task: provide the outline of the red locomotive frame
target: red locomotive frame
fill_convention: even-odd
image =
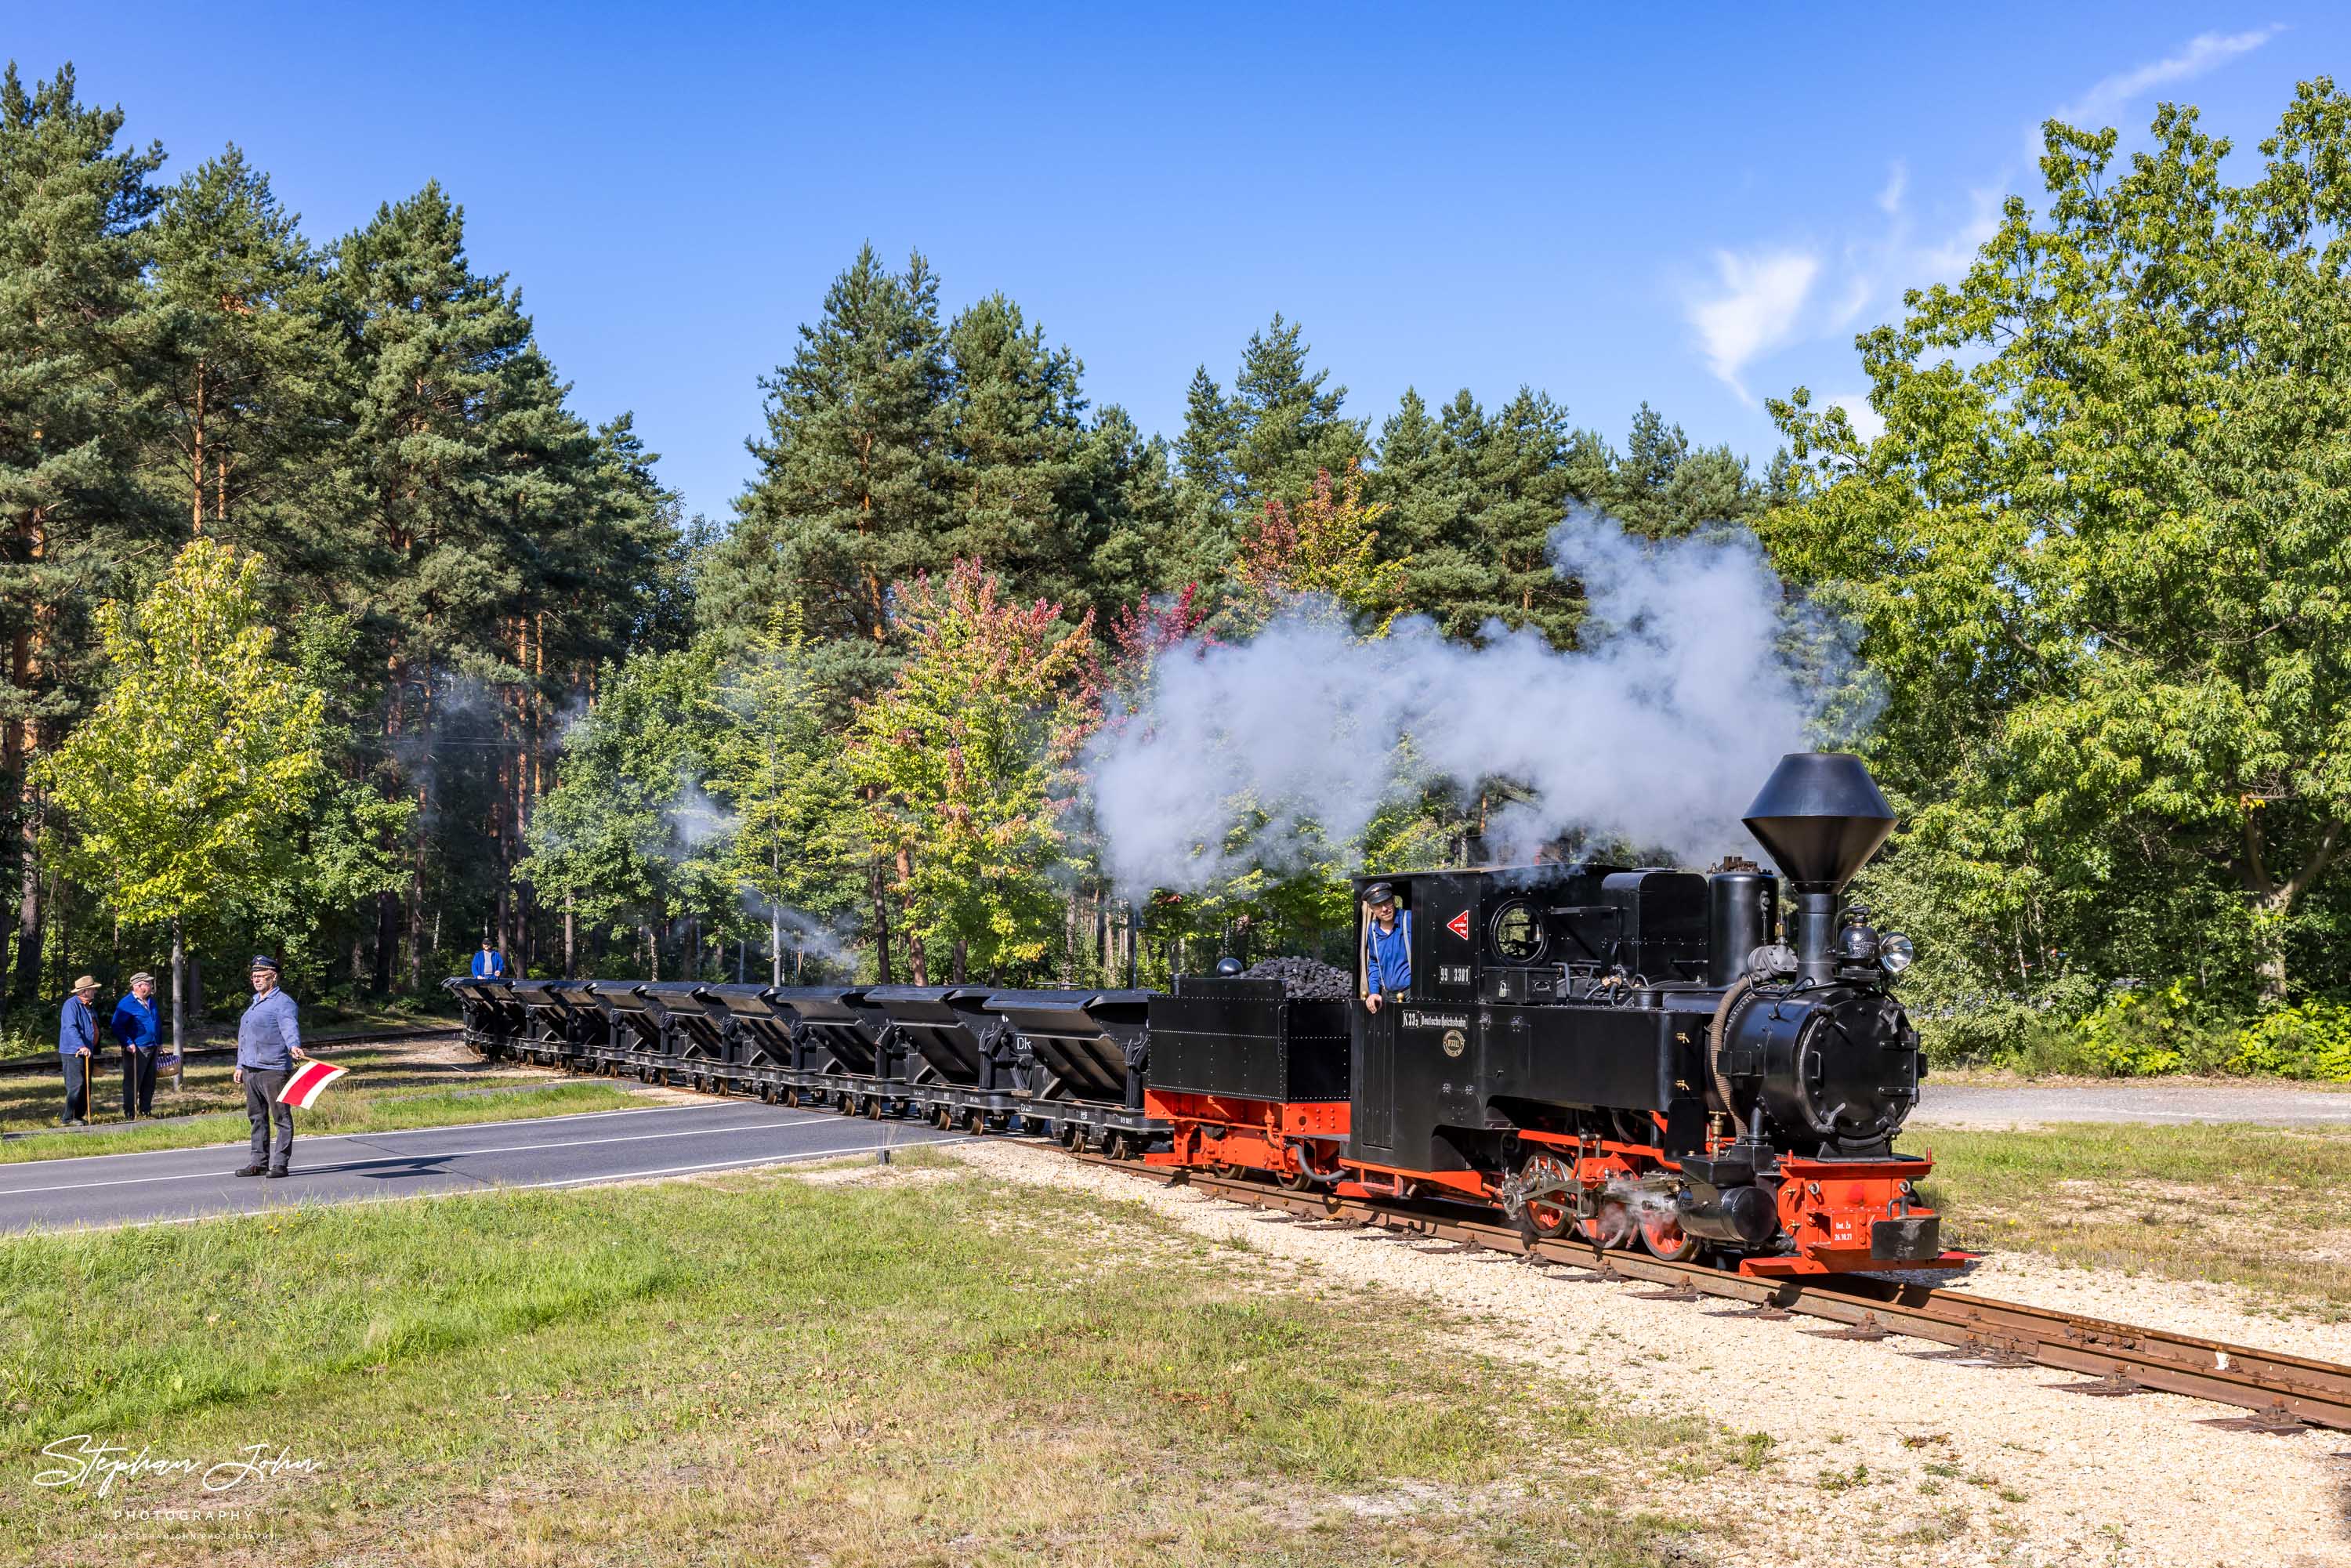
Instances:
[[[1343,1103],[1298,1103],[1155,1090],[1145,1092],[1145,1112],[1173,1126],[1172,1148],[1145,1155],[1146,1165],[1268,1176],[1294,1191],[1324,1186],[1335,1196],[1360,1197],[1435,1197],[1499,1207],[1504,1197],[1498,1178],[1484,1172],[1411,1170],[1348,1159],[1342,1151],[1350,1128],[1350,1106]],[[1779,1161],[1778,1215],[1794,1248],[1788,1253],[1741,1256],[1737,1271],[1756,1278],[1956,1267],[1974,1255],[1947,1250],[1931,1259],[1903,1262],[1873,1256],[1871,1228],[1880,1222],[1929,1219],[1936,1211],[1917,1203],[1915,1184],[1931,1170],[1930,1156],[1899,1160],[1829,1161],[1786,1156]],[[1668,1260],[1692,1257],[1701,1243],[1682,1233],[1667,1202],[1645,1203],[1642,1182],[1677,1176],[1682,1167],[1657,1145],[1523,1129],[1516,1135],[1535,1160],[1552,1160],[1561,1184],[1578,1192],[1583,1201],[1527,1203],[1528,1225],[1541,1237],[1576,1235],[1604,1249],[1641,1245]],[[1728,1146],[1728,1140],[1710,1140],[1712,1152]]]

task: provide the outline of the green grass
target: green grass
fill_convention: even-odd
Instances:
[[[1938,1164],[1924,1196],[1946,1215],[1946,1243],[1985,1250],[2028,1249],[2077,1264],[2182,1280],[2210,1280],[2243,1286],[2270,1305],[2337,1319],[2351,1313],[2351,1222],[2343,1212],[2340,1195],[2351,1187],[2351,1132],[2231,1124],[2144,1125],[2072,1123],[2028,1132],[1965,1132],[1944,1128],[1920,1129],[1911,1141],[1932,1151]]]
[[[19,1457],[0,1476],[0,1548],[45,1563],[1662,1563],[1690,1529],[1647,1513],[1662,1469],[1708,1474],[1738,1448],[1698,1425],[1628,1417],[1589,1391],[1462,1352],[1458,1326],[1405,1301],[1323,1291],[1279,1263],[1210,1248],[1131,1208],[987,1181],[910,1158],[883,1184],[817,1185],[774,1173],[649,1187],[496,1194],[0,1242],[0,1444]],[[162,1457],[221,1457],[257,1443],[320,1463],[212,1499],[232,1520],[115,1520],[110,1511],[204,1505],[194,1480],[153,1474],[120,1483],[111,1499],[29,1485],[42,1446],[85,1432]]]
[[[338,1082],[311,1110],[296,1112],[298,1133],[307,1134],[381,1132],[423,1127],[512,1121],[644,1105],[644,1097],[598,1082],[559,1081],[491,1093],[414,1087],[415,1078],[394,1070],[387,1072],[380,1086],[369,1088],[356,1051],[333,1060],[354,1068],[353,1078]],[[167,1114],[114,1130],[85,1134],[54,1127],[55,1106],[61,1102],[61,1090],[52,1084],[49,1113],[33,1123],[32,1135],[0,1141],[0,1164],[242,1143],[250,1135],[241,1087],[233,1086],[236,1111]],[[176,1108],[159,1088],[158,1110],[173,1113]],[[227,1085],[229,1068],[216,1069],[223,1085]],[[119,1100],[100,1110],[120,1111]]]

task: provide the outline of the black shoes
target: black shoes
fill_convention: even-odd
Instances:
[[[290,1168],[271,1168],[266,1173],[268,1178],[284,1178],[290,1176]]]
[[[249,1177],[265,1176],[265,1166],[256,1164],[237,1170],[235,1175],[239,1177]]]

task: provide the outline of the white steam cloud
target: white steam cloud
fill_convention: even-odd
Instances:
[[[1510,780],[1531,795],[1488,822],[1488,841],[1510,860],[1572,830],[1694,856],[1753,847],[1738,819],[1780,756],[1813,745],[1832,696],[1850,696],[1841,642],[1795,612],[1752,537],[1742,531],[1651,546],[1595,516],[1575,516],[1552,537],[1558,570],[1583,581],[1591,609],[1580,651],[1559,653],[1535,632],[1489,626],[1483,649],[1448,642],[1426,620],[1401,621],[1384,640],[1359,643],[1328,607],[1302,606],[1278,618],[1248,644],[1172,652],[1161,660],[1146,713],[1097,738],[1088,760],[1110,873],[1123,888],[1199,888],[1256,865],[1292,865],[1355,840],[1384,805],[1429,783],[1447,780],[1466,793],[1488,779]],[[1228,841],[1237,817],[1263,812],[1263,829]]]

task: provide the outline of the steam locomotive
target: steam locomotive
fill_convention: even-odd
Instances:
[[[1891,988],[1913,955],[1907,937],[1878,932],[1841,894],[1893,829],[1894,812],[1856,757],[1797,753],[1782,759],[1744,819],[1787,883],[1755,868],[1713,873],[1570,863],[1384,875],[1413,916],[1410,988],[1389,1007],[1289,995],[1282,981],[1221,973],[1177,977],[1169,992],[965,987],[768,987],[677,982],[455,979],[470,1043],[485,1053],[875,1117],[913,1114],[972,1132],[1031,1131],[1152,1166],[1249,1174],[1298,1189],[1497,1207],[1531,1233],[1714,1263],[1756,1276],[1930,1267],[1953,1262],[1915,1187],[1930,1166],[1893,1147],[1925,1070],[1917,1035]]]

